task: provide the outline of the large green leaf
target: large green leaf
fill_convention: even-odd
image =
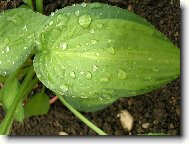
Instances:
[[[42,29],[44,24],[43,24],[47,17],[42,15],[38,13],[34,13],[32,10],[23,8],[15,8],[17,9],[10,10],[0,13],[0,75],[6,75],[15,70],[24,63],[24,62],[32,51],[36,44],[36,39]]]
[[[25,108],[25,116],[28,117],[39,115],[42,115],[47,113],[50,107],[49,99],[48,96],[44,93],[40,93],[35,95],[34,95],[29,102],[25,105],[24,110]]]
[[[77,109],[83,111],[95,111],[103,108],[110,104],[120,97],[124,97],[133,96],[154,90],[162,85],[166,84],[179,76],[180,66],[180,54],[179,49],[172,44],[167,38],[142,18],[141,18],[123,9],[102,4],[95,4],[97,3],[88,5],[83,4],[65,8],[55,13],[51,18],[48,25],[40,36],[40,41],[39,52],[36,56],[34,62],[34,67],[38,77],[46,86],[55,92],[60,96],[63,95],[68,102]]]
[[[5,82],[4,86],[2,90],[2,102],[3,108],[4,108],[6,112],[10,109],[14,100],[17,95],[19,89],[19,85],[20,85],[18,80],[17,79],[12,77],[8,77],[6,81]],[[24,119],[24,109],[22,105],[22,101],[21,103],[20,101],[15,111],[14,116],[14,117],[17,121],[22,122]]]

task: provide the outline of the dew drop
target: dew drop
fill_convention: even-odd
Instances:
[[[109,79],[104,77],[105,78],[101,78],[100,81],[104,83],[106,83],[110,80]]]
[[[112,54],[116,53],[115,52],[114,48],[113,47],[109,47],[111,48],[108,48],[108,52]]]
[[[62,84],[60,87],[60,88],[63,92],[67,92],[69,88],[68,87],[66,84]]]
[[[118,72],[118,79],[124,80],[124,78],[125,80],[127,76],[125,71],[121,69],[119,69]]]
[[[86,3],[82,3],[81,5],[82,7],[86,7],[87,4]]]
[[[76,47],[79,48],[81,47],[81,44],[77,44]]]
[[[8,73],[5,71],[2,73],[5,75]]]
[[[86,78],[89,79],[91,79],[92,75],[90,72],[87,72],[86,74]]]
[[[83,75],[84,73],[84,71],[81,71],[80,74]]]
[[[148,61],[151,61],[153,59],[150,57],[149,56]]]
[[[95,65],[93,65],[92,70],[95,71],[96,71],[98,67]]]
[[[90,33],[94,33],[95,32],[93,28],[92,30],[91,28]]]
[[[37,74],[37,77],[40,78],[41,78],[41,74]]]
[[[85,14],[81,16],[80,15],[79,22],[80,26],[83,28],[88,28],[91,23],[92,20],[90,16],[91,15]]]
[[[10,40],[7,38],[5,38],[4,43],[7,43],[5,44],[9,43]]]
[[[51,21],[50,20],[49,25],[53,25],[53,23],[55,22]]]
[[[51,16],[54,16],[54,12],[51,12]]]
[[[76,75],[74,71],[70,72],[70,74],[71,78],[75,79],[76,77]]]
[[[60,47],[64,50],[67,48],[67,43],[63,42]]]
[[[77,10],[75,13],[75,16],[79,16],[80,14],[79,10],[78,12]]]
[[[97,42],[97,40],[91,40],[91,44],[96,44]]]
[[[23,28],[24,31],[27,31],[27,27],[26,24]]]
[[[6,53],[7,52],[11,49],[8,47],[4,48],[6,49]]]
[[[109,44],[110,43],[113,41],[110,39],[107,40]]]
[[[102,28],[104,26],[101,24],[97,24],[97,28]]]

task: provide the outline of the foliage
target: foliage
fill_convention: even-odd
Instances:
[[[0,14],[0,73],[0,81],[5,83],[3,90],[0,91],[0,95],[4,108],[8,111],[6,116],[0,127],[0,133],[7,133],[8,124],[11,120],[13,115],[16,120],[22,121],[24,116],[22,103],[38,81],[38,79],[48,88],[58,95],[62,102],[78,115],[77,111],[73,110],[72,106],[78,110],[83,111],[96,111],[104,108],[112,103],[121,97],[127,97],[142,94],[153,90],[168,83],[179,76],[180,72],[180,54],[179,49],[168,40],[165,35],[156,30],[151,24],[144,19],[126,10],[116,7],[108,5],[96,3],[88,4],[85,3],[64,8],[53,13],[48,17],[26,8],[17,8],[12,10],[8,10]],[[44,91],[39,94],[34,95],[31,99],[25,106],[25,117],[43,114],[47,113],[49,108],[48,98]],[[34,56],[34,70],[31,61]],[[9,76],[14,83],[10,83]],[[17,80],[22,80],[21,85]],[[17,116],[18,110],[21,115]],[[87,121],[82,117],[83,121]],[[102,131],[98,133],[104,134]],[[12,89],[11,93],[8,92]]]

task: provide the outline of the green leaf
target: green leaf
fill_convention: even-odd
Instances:
[[[175,46],[162,34],[147,22],[137,16],[119,8],[101,4],[96,4],[86,5],[82,4],[63,9],[54,14],[49,21],[49,26],[40,34],[40,41],[39,52],[36,56],[34,62],[34,68],[37,74],[37,77],[49,88],[59,95],[64,95],[65,99],[75,108],[82,111],[94,111],[99,110],[109,105],[119,98],[133,96],[148,92],[168,83],[179,76],[180,72],[180,50]]]
[[[3,89],[0,89],[0,104],[2,101]]]
[[[10,109],[15,98],[18,92],[19,86],[20,85],[18,80],[16,78],[8,77],[6,81],[5,82],[3,89],[2,96],[2,102],[3,108],[4,108],[6,112]],[[22,101],[21,103],[20,101],[15,111],[14,116],[14,117],[17,121],[22,122],[24,119],[24,109],[22,105]]]
[[[44,26],[44,21],[48,18],[38,13],[34,13],[32,10],[24,8],[15,8],[17,9],[10,10],[0,13],[0,19],[1,23],[0,24],[0,75],[7,75],[16,70],[18,67],[22,65],[32,51],[36,45],[37,41],[36,40],[40,32]]]
[[[33,9],[33,7],[32,0],[22,0],[24,3],[32,9]]]
[[[27,104],[26,104],[24,108],[25,108],[25,113],[26,117],[29,117],[38,115],[42,115],[47,113],[50,107],[49,99],[47,95],[44,93],[41,93],[34,95]]]

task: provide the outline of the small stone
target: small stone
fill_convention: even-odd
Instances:
[[[174,128],[174,124],[172,122],[170,125],[171,130],[172,129]]]
[[[149,127],[150,123],[147,122],[142,124],[142,128],[147,129]]]
[[[123,128],[129,131],[131,131],[131,130],[133,126],[134,119],[132,115],[126,110],[123,110],[116,116],[120,118],[120,121]]]
[[[65,132],[59,132],[59,135],[69,135]]]

